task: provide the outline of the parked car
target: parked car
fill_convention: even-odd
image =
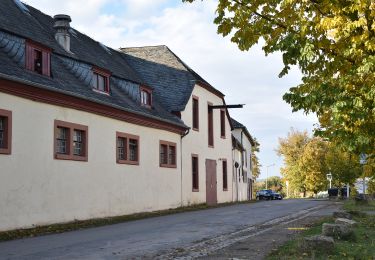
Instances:
[[[272,190],[260,190],[256,192],[256,200],[271,200],[272,198]]]
[[[273,192],[271,194],[272,200],[282,200],[283,198],[281,194],[271,191]]]

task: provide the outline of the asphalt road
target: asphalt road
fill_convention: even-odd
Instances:
[[[306,200],[284,200],[280,201],[265,201],[249,204],[243,204],[164,216],[94,228],[38,237],[17,240],[0,243],[0,259],[118,259],[141,258],[145,256],[156,255],[160,252],[165,252],[169,250],[188,247],[200,242],[214,238],[224,234],[232,233],[282,217],[288,216],[309,209],[329,205],[330,201]]]

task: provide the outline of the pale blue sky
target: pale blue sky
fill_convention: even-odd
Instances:
[[[276,77],[282,68],[281,56],[277,54],[265,57],[259,46],[255,46],[248,52],[242,52],[228,39],[216,34],[217,27],[213,23],[216,1],[212,0],[198,1],[193,4],[186,4],[176,0],[27,0],[25,2],[52,16],[61,13],[70,15],[72,19],[71,25],[76,29],[112,48],[155,45],[167,45],[192,68],[215,87],[225,94],[227,104],[246,104],[243,109],[230,109],[231,116],[245,125],[251,134],[258,139],[261,145],[260,161],[263,166],[275,163],[274,167],[269,167],[269,176],[279,175],[279,169],[282,164],[282,159],[278,157],[274,151],[277,147],[279,137],[285,137],[291,127],[301,130],[311,131],[316,120],[314,116],[306,116],[301,113],[292,113],[290,106],[282,100],[282,96],[289,88],[298,84],[301,76],[296,68],[289,75],[281,79]],[[262,167],[261,179],[266,176],[266,167]]]

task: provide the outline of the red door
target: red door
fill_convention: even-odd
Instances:
[[[206,159],[206,201],[207,205],[216,205],[217,203],[217,187],[216,168],[216,164],[217,166],[216,160],[214,160]]]

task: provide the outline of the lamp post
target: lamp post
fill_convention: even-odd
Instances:
[[[274,164],[271,164],[267,166],[266,167],[267,171],[266,172],[266,189],[268,189],[268,168],[273,166],[276,164],[272,163]]]
[[[330,190],[331,189],[332,175],[331,173],[330,173],[326,175],[328,180],[329,180],[330,185],[329,186]]]

